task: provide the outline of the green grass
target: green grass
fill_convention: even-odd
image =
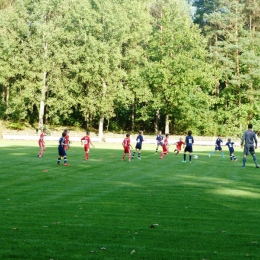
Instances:
[[[242,151],[237,147],[235,153],[239,160],[236,164],[229,161],[227,149],[225,149],[226,158],[222,159],[217,152],[209,159],[208,154],[214,147],[194,147],[194,154],[198,154],[199,159],[186,164],[182,163],[183,153],[176,156],[171,152],[161,161],[158,154],[154,154],[154,145],[144,145],[141,161],[136,158],[130,163],[121,161],[122,149],[120,145],[97,144],[90,151],[90,161],[84,161],[83,147],[75,143],[68,152],[68,161],[71,167],[57,166],[57,143],[47,143],[47,149],[42,160],[36,157],[39,149],[35,142],[13,142],[1,141],[0,151],[0,259],[66,260],[71,259],[171,259],[218,260],[260,259],[260,229],[259,225],[260,215],[260,169],[256,169],[250,155],[245,169],[241,169]]]

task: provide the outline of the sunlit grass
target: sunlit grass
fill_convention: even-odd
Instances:
[[[230,162],[226,149],[224,159],[217,153],[209,159],[208,154],[213,147],[193,147],[199,159],[186,164],[182,163],[182,153],[176,156],[170,152],[162,161],[155,152],[155,145],[144,145],[142,160],[134,159],[131,163],[121,161],[122,149],[121,144],[95,144],[96,148],[90,149],[90,161],[84,161],[83,147],[78,143],[74,143],[68,152],[69,167],[57,166],[57,142],[49,142],[43,159],[37,158],[38,148],[34,142],[2,142],[0,148],[0,200],[1,204],[0,239],[0,259],[52,259],[56,260],[81,259],[206,259],[260,259],[259,220],[260,214],[259,199],[260,171],[254,167],[252,158],[248,157],[247,169],[241,169],[242,152],[240,148],[236,148],[237,163]]]

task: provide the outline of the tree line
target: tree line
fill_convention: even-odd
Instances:
[[[260,3],[256,0],[153,0],[0,0],[0,118],[14,122],[27,122],[40,128],[46,125],[71,125],[98,129],[100,137],[106,131],[136,131],[140,129],[150,132],[162,131],[174,134],[181,134],[191,128],[196,135],[239,135],[249,121],[259,128],[260,50]]]

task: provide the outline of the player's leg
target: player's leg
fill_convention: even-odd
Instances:
[[[155,154],[156,153],[158,152],[159,144],[157,143]]]
[[[69,165],[67,161],[67,156],[65,154],[63,158],[64,158],[64,166],[68,166]]]
[[[217,149],[217,147],[215,147],[215,151],[214,149],[211,153],[210,151],[209,157],[210,157],[214,154]]]
[[[191,164],[192,157],[192,153],[190,151],[189,156],[189,161]]]
[[[224,158],[224,154],[222,148],[220,146],[219,151],[220,149],[220,153],[222,157],[223,158]]]
[[[131,154],[130,147],[128,150],[128,160],[130,163],[132,158]]]
[[[257,158],[256,159],[254,148],[252,147],[250,151],[251,154],[255,163],[257,169],[258,167],[259,169]]]
[[[132,159],[133,159],[137,150],[136,146],[135,149],[132,155]]]
[[[85,151],[85,160],[88,160],[89,158],[89,145],[85,145],[84,149]]]
[[[245,168],[246,164],[246,158],[248,154],[248,147],[246,146],[244,146],[244,150],[243,161],[242,168]]]
[[[186,162],[186,150],[187,152],[186,148],[187,148],[186,146],[184,150],[183,161],[181,162]]]
[[[138,159],[141,160],[141,147],[138,151]]]
[[[124,152],[122,156],[122,161],[124,161],[125,157],[127,152],[125,148],[124,147]]]

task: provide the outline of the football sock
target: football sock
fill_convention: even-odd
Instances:
[[[193,156],[189,155],[189,161],[191,162],[192,157]]]
[[[138,152],[138,158],[142,157],[141,156],[140,152],[139,154]]]
[[[184,154],[184,161],[186,161],[186,154]]]
[[[136,156],[135,155],[135,152],[133,152],[132,157]]]
[[[122,159],[123,161],[125,158],[125,154],[123,154]]]
[[[64,160],[64,164],[68,163],[67,162],[67,159],[65,155]]]
[[[224,157],[223,151],[222,153],[221,151],[221,156]]]
[[[257,159],[255,155],[254,154],[253,159],[256,165],[258,165]]]
[[[246,157],[244,157],[243,160],[243,167],[245,167],[246,161]]]
[[[216,152],[214,151],[213,151],[209,154],[212,155]]]
[[[230,157],[231,162],[234,158],[234,156],[230,156]]]
[[[158,151],[158,147],[155,152],[157,153]]]
[[[61,158],[62,157],[58,157],[57,165],[58,164],[60,164]]]

